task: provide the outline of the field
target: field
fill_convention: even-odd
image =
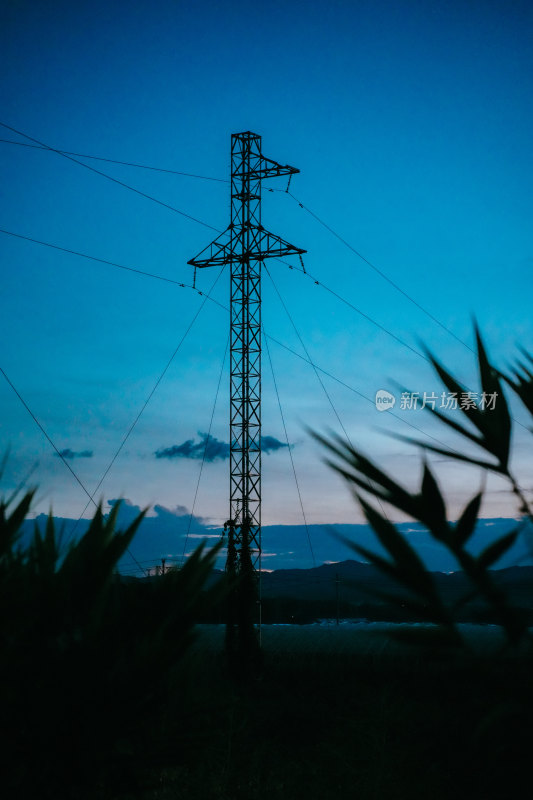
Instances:
[[[393,799],[502,798],[521,796],[529,770],[529,743],[533,720],[533,697],[530,659],[525,655],[494,655],[498,634],[492,629],[479,630],[470,655],[447,652],[441,649],[414,649],[394,642],[384,635],[385,626],[264,626],[262,635],[264,660],[261,675],[249,680],[231,679],[222,651],[223,629],[215,625],[202,628],[189,657],[183,678],[193,689],[187,699],[188,728],[180,744],[176,767],[147,773],[143,799],[219,798],[223,800],[290,798],[330,798]]]

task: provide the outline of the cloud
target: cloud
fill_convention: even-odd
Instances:
[[[205,460],[209,462],[228,459],[230,455],[230,444],[220,440],[213,436],[209,436],[206,433],[198,432],[200,439],[197,443],[192,439],[187,440],[180,444],[165,448],[161,448],[153,453],[157,459],[165,458],[172,460],[177,458],[200,459],[204,458],[205,452]],[[276,451],[283,448],[294,447],[285,443],[272,436],[261,436],[261,448],[262,452],[268,453]]]
[[[72,451],[70,448],[66,448],[54,454],[56,457],[60,457],[64,459],[68,459],[71,460],[77,458],[93,458],[93,450],[87,450],[76,452]]]
[[[223,460],[227,459],[230,454],[230,447],[228,443],[219,440],[215,437],[199,432],[200,440],[195,443],[193,439],[186,440],[182,444],[160,449],[154,453],[157,459],[166,458],[172,460],[176,458],[200,459],[204,458],[204,451],[206,461],[212,462],[218,459]]]
[[[177,505],[171,509],[159,504],[155,504],[152,508],[148,507],[148,512],[143,521],[143,526],[156,524],[160,528],[164,528],[168,526],[174,530],[179,529],[185,531],[190,529],[189,524],[191,513],[187,507],[183,505]],[[141,506],[134,504],[129,498],[115,498],[107,500],[107,505],[111,508],[120,503],[119,515],[118,516],[119,524],[129,523],[138,517],[142,510]],[[209,526],[209,519],[193,514],[192,523],[195,527],[208,530]]]
[[[287,448],[293,449],[294,445],[290,445],[282,442],[276,438],[272,436],[261,436],[261,451],[267,453],[274,452],[280,449]]]

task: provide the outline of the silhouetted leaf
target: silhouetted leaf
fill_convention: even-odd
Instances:
[[[439,541],[446,541],[449,530],[446,518],[446,508],[442,495],[434,477],[426,462],[424,466],[421,495],[420,500],[421,505],[420,516],[425,523],[429,526],[431,531]]]
[[[393,438],[421,447],[426,450],[457,460],[497,472],[501,474],[502,470],[499,463],[493,463],[467,456],[454,450],[436,446],[414,438],[393,432],[388,433]]]
[[[401,595],[377,589],[373,589],[368,592],[376,597],[405,610],[409,611],[420,619],[439,624],[450,624],[450,619],[449,614],[440,601],[439,597],[421,600],[409,595]]]
[[[496,456],[503,468],[507,468],[509,456],[511,429],[511,420],[505,397],[503,393],[497,370],[490,364],[477,324],[475,327],[481,385],[482,391],[487,397],[494,395],[495,399],[494,409],[483,408],[475,419],[476,424],[484,436],[486,448]]]
[[[514,544],[518,535],[518,529],[516,529],[501,537],[485,548],[477,558],[477,562],[479,566],[485,569],[489,567],[501,558]]]
[[[533,373],[525,363],[517,362],[514,373],[512,377],[499,373],[506,382],[520,399],[527,410],[533,417]],[[525,358],[533,364],[533,356],[522,348],[520,348]]]
[[[474,532],[482,499],[483,493],[480,492],[467,504],[461,516],[457,521],[453,530],[453,537],[456,545],[463,546],[468,540]]]
[[[358,497],[366,517],[381,543],[398,565],[408,570],[425,574],[425,566],[414,550],[408,543],[403,536],[390,521],[385,518],[362,498]]]
[[[0,530],[0,555],[9,550],[20,536],[20,528],[31,506],[35,494],[35,490],[29,490],[20,500],[15,508],[7,518],[5,514],[6,507],[4,505],[4,513]]]
[[[416,513],[415,501],[412,495],[400,486],[369,459],[357,451],[343,440],[336,434],[332,432],[330,440],[310,430],[313,437],[340,460],[341,465],[328,459],[326,463],[345,478],[349,482],[353,483],[383,500],[392,504],[401,509],[411,516]]]

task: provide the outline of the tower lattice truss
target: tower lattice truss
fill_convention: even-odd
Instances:
[[[228,536],[228,559],[232,558],[231,571],[242,572],[248,566],[257,571],[261,553],[261,263],[266,258],[300,255],[306,252],[265,229],[261,223],[261,188],[263,179],[296,174],[300,170],[287,165],[282,165],[262,155],[260,136],[249,131],[231,136],[231,221],[227,229],[188,264],[200,268],[231,264],[230,317],[230,351],[231,367],[230,390],[230,518],[227,524]]]

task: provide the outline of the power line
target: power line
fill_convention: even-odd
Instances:
[[[472,352],[474,352],[470,346],[456,335],[452,331],[430,312],[413,298],[395,282],[384,272],[367,259],[364,255],[357,250],[309,208],[305,205],[289,191],[285,192],[296,201],[299,206],[309,214],[342,243],[399,292],[434,322],[438,325],[457,341]]]
[[[197,292],[200,296],[204,296],[204,292],[189,284],[178,282],[168,278],[87,254],[10,231],[0,228],[0,232],[20,239],[25,240],[110,266],[174,284],[182,288],[188,288]],[[374,405],[374,401],[362,392],[316,364],[309,357],[305,357],[274,337],[265,332],[265,336],[294,355],[303,360],[315,369]],[[345,299],[308,273],[279,259],[281,263],[292,269],[303,273],[314,281],[315,285],[320,285],[364,316],[391,336],[427,361],[426,357],[419,353],[367,315],[362,312]],[[393,412],[389,411],[391,415],[405,424],[444,446],[443,442],[414,424],[409,422]],[[228,307],[209,295],[205,297],[228,312]],[[512,419],[522,427],[527,427],[514,418]]]
[[[74,471],[63,455],[59,450],[43,426],[5,372],[1,366],[0,369],[5,379],[46,438],[56,453],[71,473],[84,492],[89,498],[86,509],[91,501],[97,507],[96,503],[78,476]],[[140,569],[144,571],[131,552],[127,547],[127,552]]]
[[[122,165],[164,173],[183,176],[224,183],[228,183],[228,180],[219,178],[158,167],[142,164],[101,157],[64,150],[53,150],[62,155],[68,155]],[[24,147],[49,151],[53,149],[46,146],[26,143],[13,140],[0,138],[0,143],[6,143]]]
[[[28,135],[0,121],[0,125],[36,143],[46,149],[56,153],[69,160],[117,184],[176,213],[216,232],[221,233],[218,229],[174,207],[130,185],[79,160]]]
[[[319,280],[305,269],[294,266],[281,259],[275,259],[286,266],[291,270],[298,272],[311,279],[315,285],[319,286],[334,296],[361,316],[386,333],[392,338],[432,366],[433,362],[429,358],[419,351],[414,348],[395,334],[386,328],[370,316],[358,308],[345,298]],[[526,430],[529,430],[527,426],[512,416],[512,421]],[[471,352],[475,353],[466,343],[465,345]],[[468,390],[468,386],[464,387]]]
[[[357,307],[352,303],[312,275],[305,270],[296,267],[281,259],[276,259],[289,268],[300,272],[313,280],[316,285],[319,285],[353,310],[392,338],[415,354],[429,363],[431,363],[429,359],[417,350],[377,321]],[[136,272],[155,278],[169,282],[176,283],[181,286],[185,285],[169,279],[136,269],[117,264],[103,259],[99,259],[85,254],[35,239],[8,231],[4,229],[0,229],[0,232],[40,244],[69,253],[93,260],[123,269]],[[185,214],[152,197],[148,195],[143,195],[158,203],[170,208],[171,208],[181,214],[183,214],[205,226],[218,231],[217,229],[207,223]],[[43,145],[43,149],[48,149],[63,155],[66,151],[58,151]],[[365,261],[368,261],[349,245],[345,243]],[[97,171],[98,173],[110,178],[112,180],[116,180],[98,171]],[[303,204],[299,203],[306,210],[308,210]],[[121,184],[129,188],[133,188],[126,185],[127,184]],[[294,199],[299,202],[293,195],[289,192]],[[269,191],[276,191],[275,189],[269,189]],[[88,166],[79,162],[75,163],[81,163],[82,166]],[[460,340],[459,341],[469,347],[465,343]],[[139,190],[133,189],[134,192]],[[197,287],[189,287],[194,289]],[[313,213],[310,210],[309,213]],[[403,290],[400,289],[404,294]]]
[[[112,467],[150,401],[164,377],[175,357],[204,307],[210,295],[224,271],[225,267],[223,266],[197,311],[196,312],[162,372],[161,373],[136,417],[127,432],[95,489],[89,500],[94,502],[93,498],[102,484]],[[72,536],[77,526],[81,520],[89,504],[87,503],[70,535]]]
[[[182,288],[187,288],[191,289],[228,312],[228,307],[214,298],[191,285],[183,283],[135,268],[126,266],[90,255],[9,231],[0,229],[2,233],[61,251],[110,266],[174,284]],[[307,358],[264,331],[266,337],[295,356],[301,359],[320,372],[370,403],[374,406],[374,401],[366,395],[357,389],[318,365],[309,358]],[[422,429],[399,416],[393,412],[389,411],[392,416],[426,436],[443,445],[444,443],[437,438],[427,433]],[[280,262],[297,271],[302,271],[286,262]],[[324,284],[313,278],[316,284],[326,288]],[[393,333],[387,332],[394,337]]]
[[[6,381],[12,389],[24,407],[30,415],[54,450],[56,454],[62,461],[67,468],[71,473],[84,492],[89,498],[89,502],[93,502],[95,506],[97,505],[92,498],[89,492],[71,466],[61,452],[57,447],[39,420],[24,399],[18,390],[8,376],[2,367],[0,367],[0,371],[3,375]]]
[[[313,362],[310,358],[299,353],[272,336],[265,333],[268,338],[315,369],[350,391],[367,401],[375,407],[375,401],[362,392]],[[436,437],[428,433],[416,425],[408,421],[389,409],[386,413],[391,416],[397,419],[404,424],[414,429],[443,446],[447,447],[449,446]],[[449,447],[452,452],[457,452],[453,448]]]
[[[287,189],[282,192],[289,195],[298,205],[315,219],[342,243],[399,292],[434,322],[470,351],[474,352],[472,348],[455,334],[435,316],[413,298],[385,273],[371,262],[307,206]],[[166,203],[76,159],[67,151],[63,151],[52,147],[0,121],[0,125],[36,143],[39,148],[54,152],[126,188],[203,226],[220,233],[221,231],[213,226]],[[388,333],[411,350],[424,358],[424,356],[409,345],[401,340],[374,320],[370,321]],[[127,164],[129,162],[114,162],[113,160],[79,154],[74,154],[82,157],[93,158],[110,162]],[[223,179],[206,178],[208,176],[190,175],[194,177],[200,177],[213,180],[223,181]],[[371,318],[353,306],[352,307],[359,313],[369,319]],[[26,144],[13,142],[9,140],[0,140],[17,144]],[[127,165],[143,167],[143,165],[133,164]],[[324,287],[333,294],[337,294],[328,288]],[[344,302],[351,303],[336,295]],[[160,168],[144,167],[148,169],[158,169]]]
[[[207,453],[208,445],[211,433],[216,406],[220,389],[223,372],[227,354],[230,339],[229,334],[226,343],[224,353],[216,390],[207,434],[200,468],[198,477],[192,506],[190,515],[183,549],[182,561],[184,564],[185,558],[185,554],[196,503],[202,475]]]
[[[136,268],[124,265],[67,248],[10,231],[4,229],[0,229],[1,233],[63,252],[120,269],[176,285],[182,288],[188,288],[193,290],[203,297],[205,293],[190,284],[179,282],[175,280]],[[208,298],[226,310],[228,309],[213,298]]]
[[[189,288],[202,295],[202,291],[191,285],[176,281],[172,279],[105,259],[97,257],[78,251],[0,228],[0,233],[43,246],[110,266],[176,285],[182,288]],[[386,328],[332,289],[305,270],[294,266],[283,260],[276,259],[290,269],[299,272],[330,293],[398,342],[418,356],[429,362],[428,358]],[[223,308],[227,308],[212,298],[211,299]]]
[[[265,338],[265,343],[269,362],[272,374],[273,381],[286,441],[298,495],[308,541],[314,567],[316,567],[316,562],[308,525],[304,507],[297,475],[289,439],[277,384],[267,337],[263,327],[263,335]]]
[[[354,451],[354,447],[329,394],[321,378],[318,373],[317,369],[313,367],[316,376],[337,419],[345,437],[352,451]],[[265,264],[265,269],[284,308],[303,348],[309,360],[309,354],[300,334],[284,301],[275,283],[272,278],[268,269]],[[384,516],[388,519],[386,512],[379,497],[375,497]],[[369,482],[373,485],[372,481]]]
[[[415,354],[429,363],[432,363],[425,355],[410,345],[405,341],[378,322],[372,317],[361,310],[351,302],[311,274],[305,269],[293,265],[280,259],[276,259],[281,263],[288,267],[289,269],[300,273],[307,278],[312,280],[315,285],[319,286],[346,305],[369,322]]]
[[[176,285],[182,288],[188,288],[203,296],[203,292],[194,285],[186,284],[178,281],[104,259],[63,247],[4,229],[0,229],[1,233],[70,254],[110,266]],[[312,280],[314,284],[320,286],[338,299],[405,347],[428,363],[433,363],[428,358],[375,320],[369,315],[362,311],[345,298],[304,269],[299,268],[281,259],[276,259],[291,270],[299,272]],[[209,299],[227,312],[228,308],[211,296]],[[513,421],[522,428],[528,429],[528,427],[512,416]],[[366,396],[351,387],[347,387],[368,400]],[[300,356],[282,343],[276,342],[295,354]],[[335,380],[339,380],[325,372]]]
[[[313,364],[308,351],[288,309],[266,265],[264,265],[264,268],[271,281],[277,295],[287,315],[305,353],[308,361],[312,366],[316,377],[320,384],[344,434],[350,446],[352,446],[350,439],[330,396],[314,364]]]
[[[176,285],[182,288],[189,288],[201,295],[204,293],[195,286],[181,282],[136,268],[124,265],[51,243],[0,228],[1,233],[63,252],[120,269]],[[367,314],[359,309],[349,301],[307,271],[280,259],[275,259],[290,269],[300,273],[331,294],[413,353],[431,364],[428,358]],[[209,299],[228,311],[228,308],[213,298]]]
[[[142,275],[174,284],[182,288],[189,288],[217,305],[226,311],[230,311],[227,306],[210,296],[211,289],[207,295],[196,287],[135,268],[123,265],[83,253],[2,229],[0,232],[25,240],[97,262]],[[374,405],[374,401],[362,392],[316,364],[312,359],[305,357],[274,337],[264,331],[266,337],[295,356],[305,361],[312,367],[341,385]],[[393,412],[389,411],[392,416],[442,445],[443,443],[438,439],[417,426],[407,421]],[[318,284],[324,287],[325,285],[313,279]],[[299,270],[291,265],[287,265],[293,269]]]

